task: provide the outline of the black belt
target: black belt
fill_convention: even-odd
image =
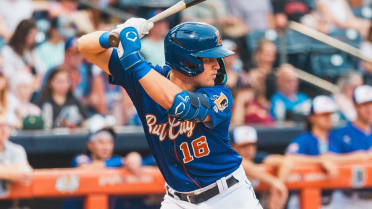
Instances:
[[[185,193],[175,192],[172,194],[168,191],[168,187],[167,190],[167,194],[173,198],[176,196],[181,200],[189,202],[193,204],[198,204],[207,200],[219,194],[219,190],[217,185],[199,194],[189,194]],[[232,176],[225,180],[228,187],[229,188],[239,182],[234,176]]]

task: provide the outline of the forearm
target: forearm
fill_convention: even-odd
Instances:
[[[275,180],[276,178],[270,174],[265,171],[262,167],[258,166],[252,162],[251,162],[247,160],[243,160],[243,167],[245,171],[245,172],[249,179],[254,179],[269,185],[271,186]]]
[[[101,35],[106,31],[97,31],[82,36],[78,39],[77,43],[79,52],[89,61],[96,65],[100,68],[106,73],[110,75],[110,73],[108,69],[108,65],[112,51],[112,47],[107,49],[102,47],[100,43],[100,39]]]
[[[83,55],[88,54],[96,54],[101,53],[107,49],[104,48],[100,45],[99,40],[100,36],[106,31],[94,31],[96,32],[89,33],[80,37],[78,40],[78,46],[79,50]]]
[[[143,77],[143,78],[139,80],[140,83],[148,95],[155,101],[165,109],[167,110],[172,106],[175,96],[183,90],[168,79],[163,76],[154,70],[152,70],[147,74]]]
[[[354,163],[359,163],[365,161],[371,160],[372,158],[372,153],[365,152],[359,151],[361,152],[357,152],[348,154],[325,154],[321,157],[325,160],[329,160],[337,164]]]

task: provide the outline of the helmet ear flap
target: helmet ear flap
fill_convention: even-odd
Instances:
[[[217,72],[217,74],[215,80],[215,85],[222,85],[226,84],[227,80],[227,76],[224,62],[222,58],[217,58],[217,60],[219,64],[220,68]]]

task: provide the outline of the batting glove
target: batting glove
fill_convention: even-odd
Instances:
[[[154,25],[153,23],[145,19],[141,18],[129,18],[125,23],[117,25],[116,27],[112,32],[119,34],[124,29],[128,27],[134,27],[137,31],[141,39],[143,36],[148,34],[153,27]]]

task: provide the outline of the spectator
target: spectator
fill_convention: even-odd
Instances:
[[[236,38],[246,35],[248,31],[248,28],[244,22],[238,17],[230,15],[229,13],[227,4],[225,0],[215,0],[213,1],[206,1],[194,6],[189,9],[182,12],[182,22],[192,21],[203,22],[213,25],[219,28],[223,35]]]
[[[26,153],[23,147],[14,143],[9,140],[9,135],[10,131],[7,119],[4,115],[0,115],[0,180],[0,193],[2,194],[6,193],[9,187],[9,182],[28,184],[31,180],[32,169],[28,163]]]
[[[70,75],[68,71],[62,67],[57,67],[50,72],[45,85],[42,91],[39,99],[38,104],[42,111],[42,115],[44,119],[46,128],[67,127],[74,127],[81,126],[87,117],[86,111],[75,97],[72,91],[72,85]]]
[[[357,30],[361,33],[363,37],[366,37],[370,26],[369,20],[358,18],[354,16],[350,7],[346,0],[317,0],[317,6],[318,10],[321,14],[326,20],[331,27],[337,27],[343,29],[352,28]]]
[[[235,90],[234,95],[234,99],[232,116],[231,123],[232,125],[255,124],[268,124],[273,122],[273,118],[272,118],[267,110],[258,100],[256,96],[256,92],[252,88],[248,86],[244,86]]]
[[[360,47],[362,55],[363,55],[368,58],[371,62],[363,61],[362,62],[363,75],[364,83],[368,85],[372,85],[372,26],[369,29],[368,35],[367,35],[366,39],[362,42]]]
[[[83,105],[90,108],[91,112],[105,114],[107,111],[105,107],[105,101],[100,98],[105,98],[104,91],[104,86],[102,78],[94,73],[91,65],[87,64],[83,62],[84,58],[79,52],[76,44],[77,38],[74,37],[67,40],[65,46],[65,58],[64,62],[62,66],[68,71],[69,75],[72,80],[72,87],[74,95]]]
[[[8,103],[9,105],[8,98],[8,85],[7,80],[4,76],[2,72],[0,72],[0,115],[6,115],[8,111]]]
[[[12,86],[12,90],[13,94],[11,94],[12,98],[11,101],[10,111],[13,112],[16,117],[15,126],[17,128],[22,128],[23,120],[30,116],[40,116],[41,112],[40,108],[34,104],[30,102],[32,96],[33,90],[32,92],[33,86],[33,77],[29,74],[21,74],[14,78],[13,79]]]
[[[252,70],[249,72],[249,76],[250,84],[253,88],[255,92],[255,97],[258,103],[263,107],[268,110],[270,106],[270,104],[268,100],[266,98],[266,88],[265,83],[267,83],[266,79],[267,80],[268,79],[267,74],[264,73],[264,72],[257,70]]]
[[[265,30],[269,28],[273,28],[273,24],[272,9],[271,3],[269,0],[265,0],[257,1],[249,3],[245,0],[227,0],[228,7],[230,8],[232,15],[242,20],[248,27],[250,31],[257,30]]]
[[[334,157],[342,163],[352,162],[357,160],[359,161],[367,158],[367,162],[370,162],[371,157],[372,139],[372,86],[363,85],[354,89],[353,94],[353,99],[357,116],[353,122],[349,122],[346,126],[337,130],[335,137],[330,139],[329,146],[330,152],[337,154],[343,154]],[[368,208],[372,205],[371,190],[350,190],[339,192],[334,195],[334,208],[348,208],[352,209],[361,208]]]
[[[302,156],[294,156],[271,155],[261,152],[257,152],[257,134],[254,128],[247,126],[241,126],[233,129],[231,139],[232,137],[232,147],[243,157],[243,166],[248,177],[262,182],[272,187],[270,191],[270,197],[266,208],[273,209],[283,208],[287,198],[287,190],[282,183],[286,180],[293,166],[307,164],[314,164],[319,165],[323,168],[329,176],[333,176],[335,172],[333,164],[329,163],[327,159],[323,158],[317,158]],[[272,166],[277,172],[277,177],[267,173],[256,163],[261,163],[267,166]]]
[[[30,0],[1,0],[0,3],[0,19],[3,19],[4,23],[5,23],[4,28],[8,34],[12,34],[15,30],[17,26],[22,20],[26,19],[31,18],[33,10],[32,5],[32,1]]]
[[[247,176],[251,180],[256,180],[266,184],[270,186],[270,201],[267,207],[263,208],[273,209],[277,209],[284,208],[288,196],[288,192],[286,187],[280,179],[275,176],[265,172],[257,163],[262,163],[264,157],[267,157],[267,154],[256,153],[257,147],[257,135],[256,131],[253,127],[247,126],[241,126],[236,128],[232,132],[232,139],[231,141],[233,149],[241,155],[243,159],[243,166]]]
[[[141,174],[141,164],[142,160],[140,155],[135,152],[129,153],[125,158],[118,156],[113,155],[114,147],[114,141],[116,134],[113,129],[109,128],[103,128],[98,130],[91,134],[88,138],[87,146],[88,154],[81,154],[75,157],[71,163],[71,167],[76,168],[87,169],[91,169],[118,168],[125,167],[134,174],[139,175]],[[64,201],[63,208],[74,209],[82,209],[84,201],[80,198],[70,198]],[[119,204],[122,202],[117,200],[118,201],[110,201],[111,203],[115,202],[116,204],[110,206],[110,208],[120,209],[125,207]]]
[[[1,71],[0,73],[0,115],[2,115],[6,116],[7,120],[9,126],[15,127],[17,122],[17,118],[14,111],[12,111],[14,106],[13,107],[14,101],[14,97],[10,96],[9,93],[8,81],[7,79]]]
[[[308,14],[311,10],[309,3],[308,5],[309,0],[274,0],[272,1],[273,5],[273,9],[275,14],[279,14],[280,13],[285,14],[288,18],[288,20],[299,22],[304,15]]]
[[[88,154],[82,154],[75,157],[71,165],[72,167],[85,168],[105,168],[110,167],[119,168],[125,165],[131,172],[135,174],[139,174],[142,160],[140,154],[133,152],[128,154],[125,158],[118,156],[113,156],[114,146],[114,141],[116,134],[113,129],[109,128],[103,128],[96,131],[89,136],[87,144]]]
[[[273,71],[274,63],[276,59],[277,48],[275,44],[271,41],[267,39],[263,39],[259,42],[258,46],[255,51],[253,57],[254,69],[261,71],[266,74],[270,74]]]
[[[356,113],[353,102],[353,92],[355,88],[363,84],[363,81],[361,76],[358,72],[354,71],[349,71],[340,77],[338,81],[338,85],[341,92],[333,96],[338,106],[340,111],[340,115],[342,120],[354,121],[356,117]]]
[[[259,89],[260,95],[264,100],[264,97],[269,98],[274,94],[275,90],[275,81],[274,64],[276,60],[277,52],[277,48],[275,44],[271,41],[267,39],[261,39],[254,53],[253,58],[253,62],[254,64],[253,69],[250,70],[251,74],[251,80],[253,88]],[[256,76],[264,76],[260,82],[255,82],[260,85],[254,85]]]
[[[44,64],[46,69],[49,70],[57,66],[62,64],[64,60],[65,47],[64,38],[62,31],[66,29],[61,26],[63,21],[62,18],[53,18],[50,22],[51,25],[47,33],[48,39],[48,40],[36,48],[36,51],[37,55]]]
[[[239,56],[237,53],[237,46],[235,42],[229,39],[225,39],[224,41],[223,39],[223,44],[227,49],[235,52],[235,54],[228,57],[224,58],[225,67],[227,75],[227,80],[226,84],[230,89],[234,88],[238,88],[248,84],[249,83],[249,79],[248,77],[242,68],[243,66],[242,62],[239,58]]]
[[[0,54],[6,62],[4,62],[3,72],[5,76],[9,79],[11,79],[20,73],[29,73],[35,75],[35,85],[34,90],[38,89],[40,82],[39,83],[40,76],[38,75],[42,75],[46,72],[40,60],[35,55],[33,48],[35,44],[35,38],[37,31],[35,23],[31,19],[21,20],[14,33],[10,39],[8,44],[3,47]]]
[[[335,136],[330,133],[333,126],[331,115],[337,111],[336,104],[327,96],[317,96],[312,100],[311,105],[311,110],[309,115],[307,118],[307,132],[304,133],[292,140],[287,149],[286,154],[287,156],[300,155],[312,156],[314,157],[323,155],[329,151],[329,141]],[[323,207],[329,205],[331,201],[331,192],[326,190],[322,192],[322,203]],[[299,208],[299,202],[296,195],[291,195],[289,203],[289,209],[295,209]],[[333,164],[325,166],[332,166],[331,172],[333,172],[332,176],[336,176],[335,175],[337,171],[333,168]],[[316,161],[316,158],[313,159]]]
[[[296,138],[292,140],[287,150],[287,154],[301,154],[314,156],[318,156],[329,151],[328,146],[330,137],[334,137],[329,133],[333,126],[331,115],[337,111],[336,104],[327,96],[320,95],[314,98],[311,103],[311,107],[310,114],[308,115],[306,124],[307,126],[307,132],[302,134]]]
[[[77,26],[79,32],[86,33],[90,32],[94,30],[94,25],[92,22],[91,17],[92,19],[92,14],[87,10],[78,10],[79,2],[76,0],[62,0],[58,1],[53,1],[49,7],[49,15],[54,18],[55,17],[61,17],[66,18]]]
[[[168,32],[169,30],[169,23],[165,19],[155,23],[154,26],[149,34],[143,39],[141,43],[142,45],[141,52],[144,57],[150,62],[154,65],[158,65],[163,66],[165,65],[164,44],[164,38]],[[147,19],[148,19],[162,12],[162,10],[153,10],[148,14]]]
[[[300,121],[304,121],[305,117],[310,109],[310,105],[309,98],[304,94],[298,92],[298,75],[295,68],[292,65],[286,64],[280,66],[277,72],[276,81],[277,86],[278,90],[271,98],[271,106],[270,113],[276,120],[280,121],[287,120]]]

